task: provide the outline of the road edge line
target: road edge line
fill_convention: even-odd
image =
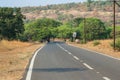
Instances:
[[[35,53],[32,58],[27,72],[26,79],[24,80],[31,80],[32,70],[34,63],[35,58],[38,53],[45,45],[43,46],[36,51],[35,52]]]
[[[67,44],[74,47],[83,49],[88,51],[97,53],[101,55],[106,56],[113,59],[118,60],[120,60],[119,58],[117,58],[110,56],[106,54],[95,51],[88,49],[87,49],[80,47],[74,46],[70,44]]]

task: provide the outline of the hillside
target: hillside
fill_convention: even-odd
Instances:
[[[99,18],[104,21],[110,23],[111,23],[112,19],[113,13],[112,3],[104,1],[99,2],[97,1],[93,1],[95,2],[91,2],[91,3],[89,6],[87,2],[81,3],[70,3],[66,4],[50,5],[45,6],[33,7],[24,7],[22,8],[22,12],[26,17],[26,19],[27,21],[36,19],[41,18],[50,18],[58,20],[63,22],[66,21],[70,20],[76,17],[94,17]],[[117,6],[116,5],[116,10],[117,14],[116,12],[117,23],[120,23],[120,8]]]

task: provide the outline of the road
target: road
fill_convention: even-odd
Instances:
[[[31,60],[27,70],[22,80],[120,80],[120,60],[115,59],[110,57],[99,54],[95,52],[90,51],[79,48],[73,47],[61,42],[52,42],[45,45],[45,46],[37,51]]]

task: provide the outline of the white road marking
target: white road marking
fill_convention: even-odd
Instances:
[[[62,46],[61,49],[65,50]]]
[[[104,56],[117,60],[120,60],[120,58],[116,58],[103,53],[102,53],[88,49],[80,47],[77,47],[70,44],[68,44],[68,45],[78,48],[86,50],[92,52],[97,53]]]
[[[32,58],[31,63],[30,61],[30,66],[29,66],[26,78],[26,80],[31,80],[32,71],[35,58],[38,53],[44,46],[42,47],[36,51]]]
[[[59,47],[69,54],[73,56],[73,54],[59,45],[60,44],[57,44]]]
[[[74,55],[72,53],[71,55],[74,57]]]
[[[68,52],[68,54],[72,55],[71,54],[73,53]]]
[[[69,51],[65,50],[63,50],[67,52]]]
[[[107,77],[103,77],[103,79],[108,80],[112,80]]]
[[[58,44],[57,43],[58,46],[69,54],[73,56],[76,60],[80,60],[78,57],[73,55],[73,54],[66,50]],[[88,68],[92,70],[93,70],[93,68],[87,64],[85,63],[82,64],[84,65]],[[82,60],[79,62],[84,62]]]
[[[99,74],[101,72],[96,72]]]
[[[61,49],[66,50],[58,44],[57,44]]]
[[[92,70],[93,70],[93,68],[87,64],[85,63],[83,63],[83,65]]]
[[[70,53],[68,50],[65,52]]]
[[[75,56],[72,56],[77,60],[79,60],[79,58]]]
[[[80,62],[84,62],[81,60],[76,56],[75,56],[70,52],[62,47],[58,44],[57,43],[58,46],[69,54],[73,56],[76,60],[80,60]],[[109,56],[102,53],[101,53],[87,49],[84,48],[80,48],[82,49],[93,52],[98,53],[105,56],[115,59],[120,60],[120,59]],[[93,70],[95,68],[93,68],[86,63],[83,63],[83,65],[87,67],[89,69]],[[105,80],[112,80],[107,77],[101,77]],[[95,72],[99,74],[101,72]],[[71,45],[71,46],[76,47],[76,46]],[[77,48],[79,48],[78,46]],[[27,79],[26,78],[26,80],[27,80]]]

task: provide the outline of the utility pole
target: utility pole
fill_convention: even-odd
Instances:
[[[116,32],[115,28],[116,24],[116,16],[115,18],[116,12],[116,5],[120,7],[120,4],[116,2],[118,1],[114,0],[113,1],[113,36],[114,48],[114,52],[116,47],[116,46],[115,42],[116,44]]]
[[[86,19],[84,15],[84,40],[86,44],[86,28],[85,30],[86,26],[85,28],[86,24]]]
[[[116,41],[115,39],[116,37],[115,25],[116,27],[115,21],[116,23],[115,14],[115,8],[116,10],[115,6],[115,2],[117,1],[114,0],[113,3],[113,38],[114,50],[115,52],[116,44],[115,46]]]

